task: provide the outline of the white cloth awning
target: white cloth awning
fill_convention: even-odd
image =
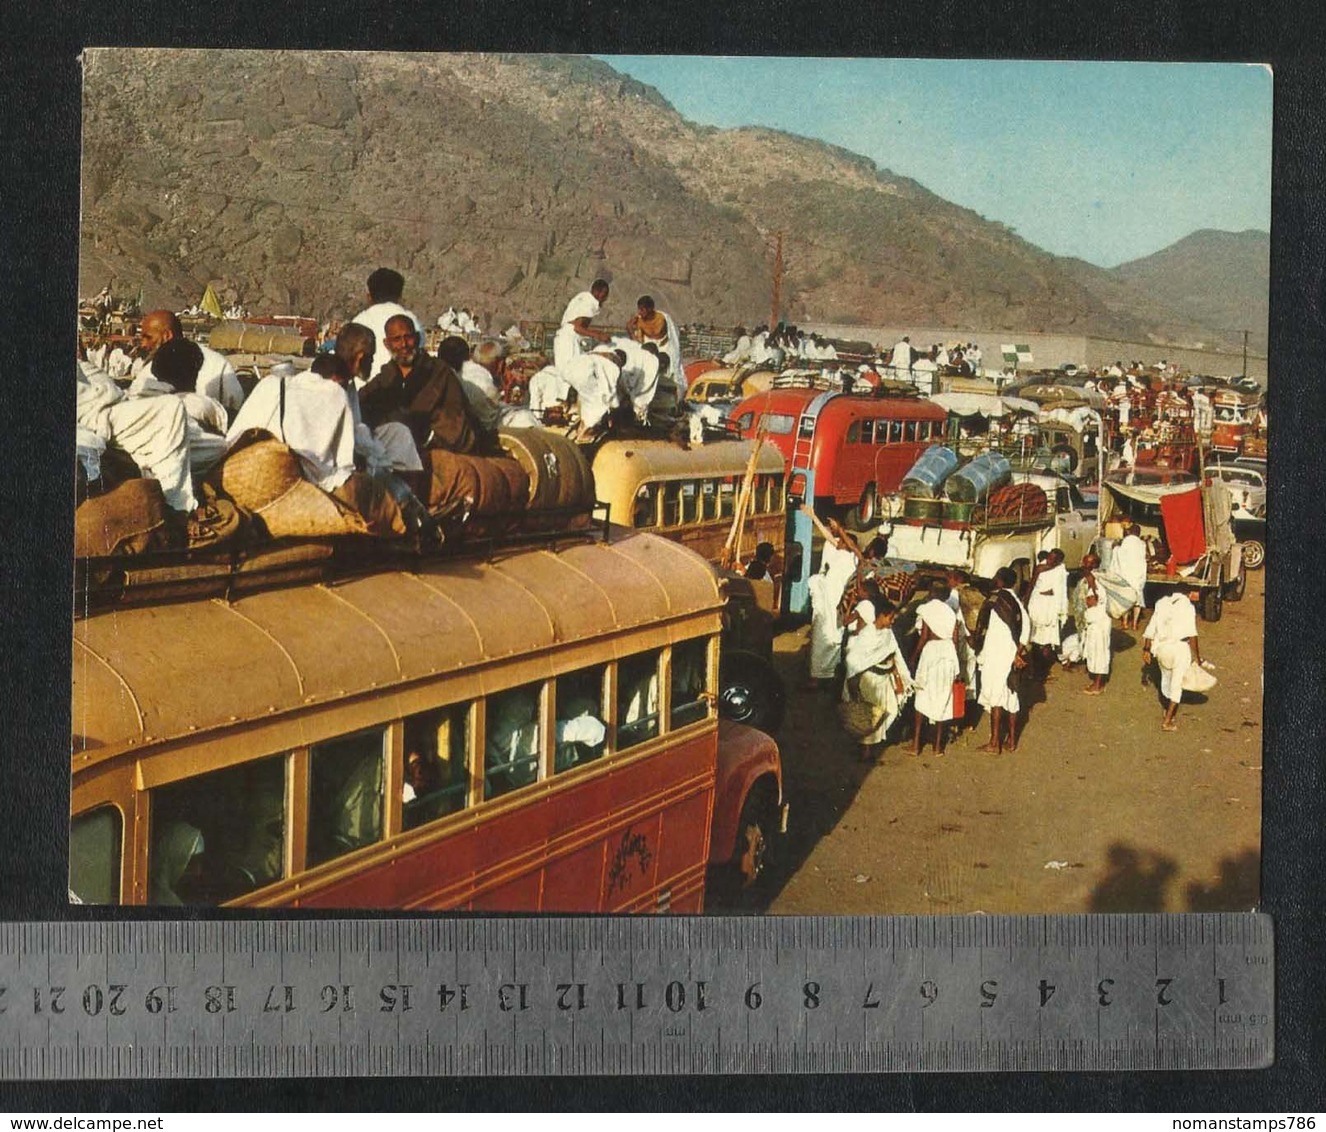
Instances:
[[[948,413],[959,416],[972,416],[1001,417],[1008,414],[1022,412],[1034,414],[1039,413],[1039,408],[1034,402],[1017,397],[970,393],[950,393],[933,394],[929,399],[944,408]]]
[[[1117,495],[1150,505],[1158,505],[1163,497],[1201,489],[1200,484],[1194,481],[1188,482],[1164,484],[1127,484],[1106,480],[1104,485]]]

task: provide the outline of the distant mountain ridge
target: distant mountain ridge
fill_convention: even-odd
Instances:
[[[406,302],[429,319],[450,304],[475,309],[489,328],[518,317],[556,318],[570,294],[601,273],[613,276],[606,321],[624,322],[636,295],[648,292],[681,321],[728,325],[769,317],[774,242],[782,232],[786,268],[782,312],[792,321],[1082,333],[1133,340],[1236,345],[1227,311],[1238,303],[1213,284],[1225,269],[1202,269],[1204,249],[1225,256],[1219,243],[1203,239],[1172,261],[1158,255],[1108,271],[1037,249],[1015,233],[839,147],[763,128],[720,130],[687,122],[657,91],[594,59],[552,56],[156,51],[121,49],[88,53],[85,74],[81,291],[91,294],[111,280],[122,293],[143,285],[147,304],[183,307],[213,281],[224,302],[240,299],[250,310],[348,317],[360,308],[367,272],[386,263],[407,275]]]

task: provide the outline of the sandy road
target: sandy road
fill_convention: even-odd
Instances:
[[[1220,682],[1206,701],[1182,704],[1176,734],[1162,733],[1158,691],[1140,684],[1140,640],[1114,629],[1114,670],[1104,696],[1084,697],[1085,674],[1056,671],[1043,690],[1024,694],[1024,731],[1018,752],[997,757],[976,752],[989,730],[985,719],[937,759],[931,749],[914,759],[902,720],[879,766],[858,765],[855,746],[838,727],[828,695],[804,691],[807,628],[781,635],[774,657],[791,692],[787,719],[779,735],[791,812],[790,830],[769,873],[751,895],[754,907],[783,914],[835,913],[886,914],[1241,910],[1255,905],[1258,893],[1261,808],[1263,574],[1252,571],[1244,601],[1226,604],[1219,623],[1198,622],[1203,657],[1214,662]]]

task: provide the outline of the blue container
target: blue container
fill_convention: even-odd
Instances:
[[[1011,478],[1011,465],[1005,457],[996,453],[985,453],[949,475],[945,486],[949,497],[952,501],[973,503],[986,501],[992,491],[1010,482]]]
[[[922,454],[904,478],[901,485],[903,493],[910,497],[933,499],[939,497],[945,480],[958,466],[959,460],[953,449],[936,445],[929,448]]]

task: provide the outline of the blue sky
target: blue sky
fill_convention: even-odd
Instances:
[[[1022,237],[1055,254],[1076,256],[1105,267],[1150,254],[1200,228],[1270,230],[1272,76],[1266,67],[1242,64],[1209,64],[600,56],[616,68],[658,89],[686,118],[719,127],[762,124],[847,147],[959,204],[1013,227]]]

